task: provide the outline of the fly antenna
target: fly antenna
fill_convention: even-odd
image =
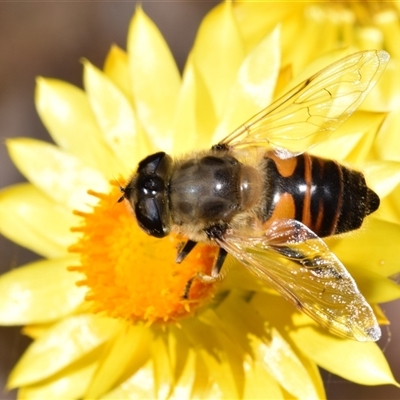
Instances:
[[[117,186],[118,186],[120,191],[122,194],[122,195],[117,201],[117,203],[119,203],[123,201],[125,197],[126,192],[126,188],[121,185],[117,179],[113,176],[113,179],[116,185]]]

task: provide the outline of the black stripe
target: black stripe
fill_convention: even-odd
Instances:
[[[305,180],[305,159],[306,155],[304,154],[297,157],[297,163],[296,167],[291,176],[285,178],[285,185],[283,191],[288,193],[292,195],[294,201],[295,207],[295,219],[302,222],[305,195],[304,188],[307,187],[307,183]]]
[[[343,199],[340,211],[340,215],[336,229],[336,233],[341,233],[357,229],[362,225],[363,219],[366,215],[365,209],[367,198],[367,188],[364,177],[361,173],[341,166],[341,169],[343,177]]]
[[[335,228],[341,204],[341,198],[343,190],[341,167],[334,161],[322,159],[313,156],[312,181],[311,214],[316,219],[312,221],[314,226],[321,206],[322,204],[322,220],[320,228],[316,234],[321,237],[328,236],[336,233]]]

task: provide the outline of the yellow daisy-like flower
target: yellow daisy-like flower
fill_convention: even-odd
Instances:
[[[301,0],[286,2],[269,1],[255,2],[243,0],[235,3],[235,14],[241,27],[241,32],[250,46],[255,45],[266,32],[280,22],[282,26],[282,38],[283,58],[284,62],[290,62],[296,71],[305,67],[311,60],[336,48],[353,47],[363,50],[372,49],[385,49],[395,58],[400,59],[400,50],[398,44],[400,37],[400,3],[396,1],[337,1],[333,0],[311,1],[305,2]]]
[[[235,2],[234,12],[239,24],[241,33],[250,48],[256,44],[263,36],[279,22],[281,27],[282,65],[289,66],[293,75],[301,74],[303,78],[310,74],[309,64],[313,63],[314,70],[321,68],[321,60],[326,63],[326,55],[333,60],[343,57],[343,51],[351,51],[375,49],[383,49],[390,53],[391,61],[374,94],[368,97],[362,106],[364,109],[376,111],[389,111],[379,132],[374,139],[373,145],[369,154],[362,154],[363,160],[385,160],[400,161],[400,147],[397,133],[400,122],[400,80],[398,79],[400,67],[400,1],[337,1],[327,0],[306,2],[302,1],[280,2],[270,1],[254,2],[246,0]],[[381,207],[380,217],[394,223],[400,224],[400,186],[389,194],[386,191]],[[397,168],[394,163],[393,175],[395,181],[397,178]]]
[[[253,43],[242,38],[241,24],[229,3],[224,3],[205,17],[181,79],[167,45],[156,28],[139,7],[130,26],[127,53],[116,47],[111,49],[102,72],[85,60],[84,65],[85,92],[63,82],[39,78],[36,98],[37,110],[57,145],[30,139],[18,139],[7,142],[11,157],[30,182],[3,189],[0,194],[0,231],[9,238],[41,255],[46,259],[16,269],[0,278],[0,322],[5,325],[21,324],[34,340],[11,374],[8,388],[19,387],[19,398],[284,398],[321,399],[325,394],[317,366],[361,384],[396,384],[384,357],[375,343],[359,343],[332,336],[236,264],[221,284],[208,285],[195,281],[189,301],[182,298],[186,283],[196,272],[209,272],[217,249],[206,245],[196,248],[180,266],[174,263],[179,238],[154,239],[140,231],[127,208],[117,202],[121,193],[110,181],[128,178],[143,157],[160,149],[174,155],[194,149],[206,149],[250,116],[269,104],[289,79],[280,58],[279,29],[272,29]],[[333,249],[349,268],[369,302],[374,304],[400,297],[400,288],[387,277],[398,271],[397,248],[385,243],[383,255],[377,248],[383,241],[382,232],[391,232],[394,245],[400,238],[400,226],[371,216],[365,230],[332,244]],[[383,113],[359,111],[338,130],[337,136],[315,149],[316,153],[361,164],[371,152],[373,139],[383,120]],[[385,196],[399,183],[398,165],[381,162],[372,166],[363,165],[372,187]]]
[[[289,66],[289,74],[300,75],[300,80],[306,78],[312,72],[321,68],[321,62],[334,61],[350,51],[373,49],[384,49],[390,53],[391,59],[385,73],[370,96],[364,102],[361,107],[364,112],[354,114],[341,129],[358,134],[343,137],[341,142],[332,138],[337,144],[334,149],[335,158],[356,165],[366,173],[368,182],[375,186],[381,197],[380,210],[372,217],[391,223],[385,227],[376,227],[369,225],[370,239],[365,241],[368,245],[355,252],[351,240],[339,241],[342,252],[336,246],[337,238],[327,240],[348,268],[361,262],[367,266],[371,256],[375,263],[371,269],[375,274],[380,265],[390,265],[379,255],[387,250],[387,239],[400,223],[400,186],[398,185],[400,153],[400,144],[398,136],[398,127],[400,123],[400,81],[399,77],[400,63],[399,41],[400,35],[400,2],[352,1],[333,1],[329,0],[304,2],[300,0],[288,3],[271,1],[255,2],[240,1],[235,3],[234,12],[239,24],[242,35],[250,48],[270,29],[276,25],[278,18],[281,27],[282,65]],[[322,156],[329,154],[332,143],[329,139],[316,152]],[[393,252],[392,265],[396,267],[383,273],[388,277],[397,273],[396,257]],[[355,143],[357,135],[364,135],[362,147]],[[386,234],[378,234],[379,229],[387,229]],[[379,169],[385,164],[386,172]],[[345,243],[350,244],[347,248],[341,248]],[[371,111],[376,114],[366,114],[365,111]],[[351,272],[358,276],[364,273]],[[376,111],[384,113],[379,116]],[[365,252],[367,246],[369,251]]]

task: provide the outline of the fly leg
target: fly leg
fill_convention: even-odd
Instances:
[[[210,275],[205,274],[201,272],[198,273],[189,280],[186,285],[183,296],[184,299],[188,299],[189,297],[190,290],[194,280],[197,279],[205,283],[212,283],[223,279],[224,275],[221,272],[222,267],[227,255],[227,251],[220,247],[218,253],[211,271]],[[226,225],[215,225],[206,229],[205,231],[209,239],[213,240],[217,239],[221,239],[226,231],[227,227]],[[188,243],[186,243],[185,248]]]
[[[178,249],[178,252],[175,261],[176,263],[180,264],[193,249],[197,243],[197,242],[190,240],[188,240],[185,244]]]
[[[205,274],[200,272],[191,278],[186,284],[183,296],[184,299],[188,299],[189,297],[190,290],[195,279],[199,279],[201,282],[208,283],[212,283],[223,279],[224,275],[221,271],[224,262],[226,258],[227,254],[226,249],[220,248],[214,264],[210,275]]]

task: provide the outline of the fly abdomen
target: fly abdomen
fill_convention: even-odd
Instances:
[[[295,219],[303,223],[321,237],[342,233],[356,229],[360,227],[365,217],[377,209],[379,205],[379,197],[366,185],[364,176],[359,172],[347,168],[334,161],[320,158],[304,153],[296,157],[283,160],[268,152],[266,159],[266,203],[264,209],[264,221],[270,223],[279,218],[288,218]]]
[[[364,217],[370,214],[378,209],[380,202],[378,195],[373,191],[367,187],[364,176],[359,172],[340,166],[342,174],[343,188],[342,202],[338,222],[335,233],[340,233],[359,228],[363,221]]]

